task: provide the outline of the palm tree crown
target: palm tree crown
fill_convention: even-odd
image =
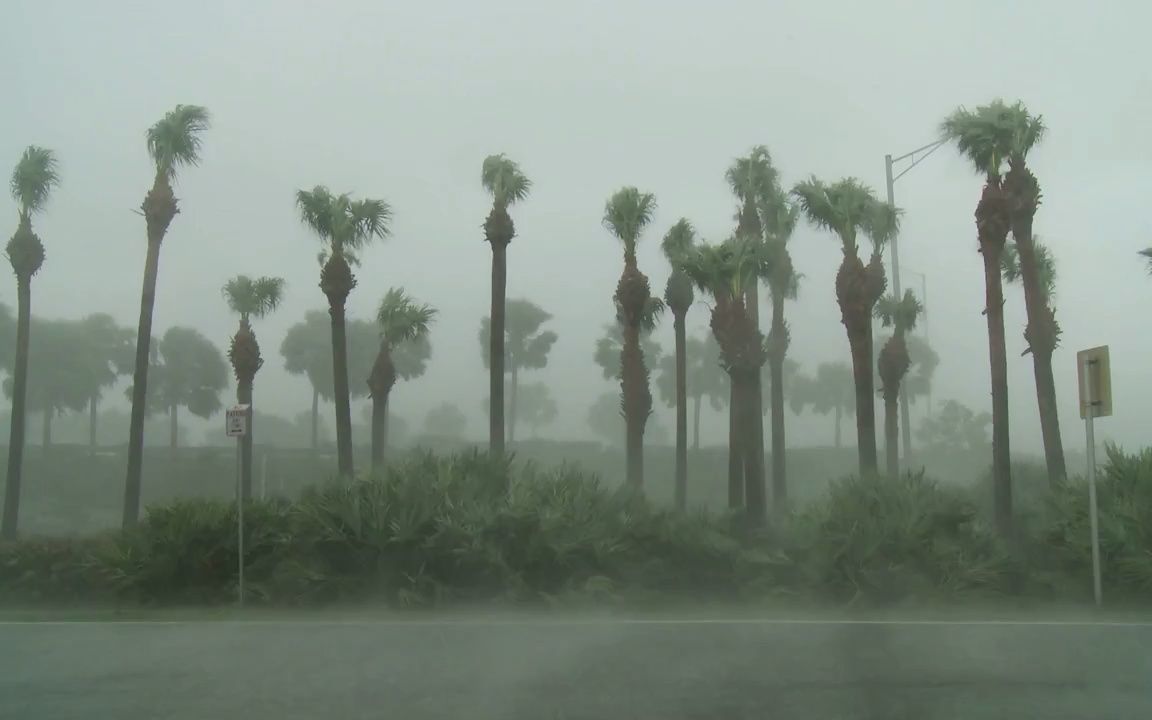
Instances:
[[[1035,259],[1039,276],[1040,287],[1045,303],[1050,303],[1055,297],[1057,275],[1056,262],[1048,246],[1040,242],[1039,237],[1033,237]],[[1023,275],[1017,246],[1013,244],[1006,244],[1001,259],[1001,269],[1004,280],[1010,283],[1021,282]]]
[[[1009,105],[998,99],[973,111],[962,107],[954,111],[941,123],[940,130],[944,137],[954,142],[961,153],[970,160],[977,171],[990,177],[999,176],[1004,161],[1012,158],[1023,159],[1032,148],[1042,140],[1046,130],[1042,117],[1031,115],[1021,101]]]
[[[33,145],[26,148],[12,173],[10,181],[10,189],[12,196],[18,203],[22,217],[28,217],[44,208],[52,189],[59,184],[58,163],[52,150]]]
[[[175,175],[177,169],[183,166],[194,166],[199,163],[202,144],[201,134],[210,127],[210,117],[207,109],[201,106],[179,104],[148,130],[146,135],[148,152],[155,163],[157,174],[171,180]]]
[[[636,188],[629,186],[621,189],[611,196],[605,205],[603,221],[605,227],[624,243],[626,257],[635,254],[636,244],[640,234],[651,221],[656,209],[655,195],[648,193],[643,193]]]
[[[795,185],[792,192],[798,203],[800,209],[812,224],[835,233],[839,236],[847,253],[854,255],[857,251],[857,232],[869,227],[874,219],[876,199],[871,189],[855,178],[846,178],[829,184],[813,177]]]
[[[377,314],[377,321],[380,325],[385,342],[393,348],[403,343],[415,341],[426,336],[438,311],[427,304],[416,303],[403,289],[394,287],[388,290],[382,301]]]
[[[327,187],[319,185],[310,190],[299,190],[296,194],[296,203],[302,222],[322,239],[330,243],[333,250],[344,254],[353,253],[374,239],[386,239],[390,234],[391,209],[386,201],[368,198],[353,200],[348,192],[334,196]]]
[[[251,317],[261,318],[277,308],[281,302],[285,284],[283,278],[273,277],[262,277],[254,279],[245,275],[239,275],[229,280],[224,286],[222,291],[230,309],[241,316],[242,320],[247,320]]]
[[[742,203],[749,200],[756,201],[771,194],[778,181],[778,174],[772,164],[770,153],[765,146],[759,145],[752,148],[748,156],[736,158],[724,175],[732,191]]]
[[[486,157],[482,166],[482,185],[493,197],[495,204],[506,208],[517,202],[525,199],[530,191],[532,183],[521,170],[518,164],[502,154],[496,154]]]
[[[682,259],[681,268],[701,291],[707,292],[719,301],[742,297],[745,290],[756,277],[762,259],[752,243],[736,238],[731,238],[718,245],[701,245],[692,253]]]
[[[878,301],[874,311],[885,327],[893,327],[898,332],[906,332],[915,328],[917,319],[922,310],[922,305],[915,297],[911,290],[906,290],[902,299],[898,299],[894,296],[885,296]]]
[[[665,257],[674,268],[680,259],[693,250],[696,240],[695,229],[689,220],[682,218],[671,227],[665,235],[661,244],[661,249]]]

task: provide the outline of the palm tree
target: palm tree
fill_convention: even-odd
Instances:
[[[893,333],[880,352],[878,360],[879,375],[881,379],[885,413],[885,444],[888,475],[893,479],[899,478],[899,424],[898,404],[901,384],[910,367],[911,362],[905,340],[907,332],[913,329],[922,307],[910,290],[906,290],[902,299],[887,295],[878,303],[875,312],[885,327],[893,327]]]
[[[789,202],[786,195],[775,186],[772,193],[762,195],[760,199],[764,230],[765,279],[769,288],[772,314],[767,343],[770,380],[771,439],[773,506],[777,513],[783,513],[787,509],[786,440],[784,420],[785,365],[790,341],[790,330],[784,318],[784,305],[786,300],[796,300],[800,276],[796,273],[788,247],[788,243],[796,227],[799,215],[799,206]]]
[[[402,288],[391,288],[384,296],[377,314],[381,335],[379,351],[368,380],[372,402],[371,429],[372,433],[371,456],[373,469],[378,470],[383,467],[389,394],[397,381],[398,371],[393,354],[400,346],[425,340],[437,311],[427,304],[418,304],[409,297]]]
[[[179,211],[179,204],[172,187],[177,171],[183,166],[194,166],[199,163],[202,144],[201,134],[209,128],[210,118],[206,108],[193,105],[178,105],[147,131],[147,148],[155,167],[154,181],[140,208],[146,221],[147,245],[134,363],[132,405],[123,514],[123,527],[131,527],[137,523],[140,505],[145,415],[147,411],[147,390],[153,315],[158,274],[160,247],[172,220]]]
[[[1045,128],[1042,117],[1032,115],[1020,101],[1008,107],[998,100],[983,108],[978,108],[977,115],[994,124],[993,134],[1001,124],[1006,124],[1010,139],[1007,157],[1008,170],[1003,179],[1003,190],[1007,198],[1012,233],[1019,260],[1020,279],[1023,285],[1027,318],[1025,337],[1032,358],[1042,436],[1049,479],[1054,486],[1063,483],[1067,474],[1060,430],[1052,356],[1059,342],[1060,330],[1052,303],[1044,285],[1045,262],[1051,262],[1051,254],[1041,255],[1033,233],[1033,221],[1041,199],[1039,183],[1027,164],[1027,155],[1043,139]]]
[[[643,458],[643,442],[645,427],[652,410],[652,398],[648,382],[649,376],[640,342],[646,309],[650,307],[651,294],[648,278],[638,270],[636,251],[637,242],[644,229],[651,221],[656,208],[655,197],[649,193],[643,193],[634,187],[623,187],[606,202],[603,223],[624,245],[624,267],[614,297],[623,337],[621,356],[621,406],[625,420],[626,476],[628,482],[637,488],[643,484],[644,469]]]
[[[862,475],[876,474],[878,465],[876,444],[872,339],[872,308],[884,293],[886,282],[880,254],[883,243],[896,231],[898,214],[894,208],[878,201],[871,190],[852,177],[828,184],[814,178],[796,185],[792,192],[810,223],[837,234],[842,244],[843,259],[836,277],[836,294],[851,351],[856,394],[859,470]],[[860,258],[857,237],[862,232],[869,234],[873,252],[867,267]]]
[[[23,454],[25,439],[26,405],[31,316],[31,280],[45,262],[44,245],[32,229],[32,215],[44,209],[52,190],[59,182],[57,161],[52,150],[30,145],[23,153],[11,176],[10,190],[19,207],[18,227],[7,246],[7,255],[17,279],[17,331],[11,411],[11,425],[3,518],[0,522],[0,539],[11,540],[17,536]]]
[[[156,350],[150,354],[151,369],[148,393],[146,397],[148,414],[168,413],[170,426],[170,446],[174,451],[178,445],[179,433],[178,409],[182,406],[195,416],[206,419],[218,412],[222,406],[219,394],[227,387],[227,366],[222,353],[212,342],[197,330],[186,327],[172,327],[157,341],[153,341]],[[135,387],[129,387],[126,392],[128,397],[134,397]]]
[[[854,415],[856,410],[856,400],[852,367],[840,362],[818,364],[815,377],[800,376],[795,379],[793,390],[790,396],[790,407],[797,415],[807,406],[811,406],[813,411],[821,415],[833,414],[834,423],[833,446],[838,449],[842,447],[841,421],[844,414]]]
[[[506,301],[505,316],[505,342],[504,346],[505,368],[509,376],[510,386],[506,404],[506,439],[508,444],[514,443],[518,408],[519,374],[521,370],[538,370],[547,367],[550,352],[558,337],[554,331],[541,329],[544,323],[552,319],[552,315],[528,299],[514,299]],[[490,361],[489,352],[491,345],[491,317],[483,317],[481,321],[479,337],[483,362],[487,370]]]
[[[984,313],[987,321],[991,385],[993,437],[992,447],[994,520],[999,531],[1006,536],[1011,530],[1012,500],[1006,344],[1003,311],[1002,257],[1012,222],[1012,203],[1002,183],[1002,164],[1013,148],[1013,129],[996,107],[986,106],[975,111],[959,108],[941,123],[942,135],[955,143],[959,151],[970,160],[978,173],[984,174],[985,181],[975,214],[979,245],[984,267],[986,298]]]
[[[673,315],[674,343],[676,428],[675,437],[675,502],[678,510],[686,510],[688,425],[687,416],[687,356],[686,315],[694,300],[693,283],[680,266],[681,259],[691,252],[695,243],[695,231],[689,220],[681,218],[666,234],[662,243],[662,250],[672,269],[664,290],[664,302]]]
[[[112,316],[105,313],[94,313],[80,321],[80,332],[83,338],[83,358],[85,365],[86,386],[88,390],[89,434],[89,448],[94,449],[97,443],[97,427],[98,405],[105,388],[115,383],[119,377],[130,373],[132,368],[133,342],[131,329],[118,326]]]
[[[390,233],[391,208],[384,200],[367,198],[354,201],[349,194],[333,195],[325,186],[317,186],[310,190],[298,190],[296,196],[296,203],[301,219],[326,245],[320,256],[322,264],[320,286],[329,303],[333,365],[333,377],[337,443],[338,473],[347,479],[353,475],[353,462],[346,317],[345,308],[348,296],[357,283],[351,267],[359,262],[357,252],[374,239],[385,239]]]
[[[226,283],[222,290],[230,310],[239,315],[239,327],[231,342],[228,354],[237,382],[237,403],[252,407],[254,378],[263,363],[258,343],[250,322],[251,318],[262,318],[279,306],[283,295],[284,281],[277,277],[262,277],[254,279],[241,274]],[[249,410],[248,432],[240,439],[241,453],[241,496],[244,501],[251,499],[252,486],[253,412]]]
[[[492,252],[490,317],[491,325],[489,356],[490,385],[489,430],[489,452],[496,456],[503,456],[505,447],[504,384],[505,303],[507,278],[507,247],[515,236],[515,226],[507,210],[511,205],[526,198],[531,187],[531,182],[516,163],[502,154],[488,156],[483,162],[481,179],[484,187],[493,197],[493,205],[484,223],[485,239],[489,244]]]
[[[731,395],[729,434],[729,507],[735,509],[744,503],[751,524],[758,525],[767,518],[767,502],[763,463],[764,454],[761,412],[754,393],[759,386],[759,376],[767,355],[763,336],[753,323],[746,306],[746,289],[760,271],[761,255],[756,244],[733,238],[718,246],[703,245],[682,261],[682,267],[698,288],[713,297],[710,326],[720,348],[720,362],[730,377]]]
[[[767,200],[778,193],[778,174],[772,163],[770,154],[765,146],[759,145],[752,148],[747,156],[736,158],[726,172],[725,176],[731,190],[739,202],[736,236],[758,247],[763,239],[763,224],[758,212]],[[755,325],[759,329],[759,278],[754,278],[746,289],[746,307]]]

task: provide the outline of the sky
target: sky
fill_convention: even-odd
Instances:
[[[144,222],[135,212],[152,180],[144,130],[178,103],[206,105],[213,115],[200,166],[181,171],[176,189],[182,207],[163,244],[154,329],[191,325],[225,346],[236,325],[219,290],[236,273],[283,276],[288,286],[284,305],[255,327],[267,360],[257,379],[256,402],[265,410],[292,415],[310,406],[308,385],[284,372],[277,348],[288,326],[325,303],[318,286],[317,241],[297,220],[293,192],[316,185],[387,200],[394,210],[392,237],[365,252],[348,313],[369,318],[388,287],[399,285],[438,308],[429,373],[395,390],[394,407],[415,420],[439,401],[455,401],[470,417],[470,434],[482,436],[487,388],[476,332],[488,309],[490,252],[480,229],[490,203],[478,180],[484,156],[502,151],[520,163],[533,182],[532,196],[512,210],[518,233],[508,253],[508,297],[528,297],[552,313],[559,339],[548,368],[531,377],[551,384],[562,412],[550,436],[588,436],[586,408],[597,394],[614,390],[591,361],[594,342],[612,316],[611,296],[622,265],[621,246],[600,223],[605,199],[628,184],[655,194],[660,209],[640,243],[640,266],[659,290],[668,274],[658,240],[675,220],[687,216],[709,240],[731,233],[735,203],[723,179],[728,164],[755,144],[767,145],[785,182],[855,176],[884,193],[884,159],[932,142],[943,117],[957,107],[1018,98],[1043,117],[1050,131],[1030,160],[1045,193],[1035,229],[1058,260],[1057,316],[1065,333],[1055,361],[1063,433],[1069,449],[1084,444],[1076,401],[1075,350],[1110,345],[1116,414],[1099,422],[1098,436],[1131,445],[1148,442],[1152,426],[1151,337],[1133,317],[1152,302],[1152,281],[1135,252],[1152,244],[1147,208],[1152,168],[1152,54],[1146,44],[1152,6],[1139,2],[832,2],[721,0],[706,4],[632,0],[440,2],[167,2],[7,0],[0,9],[0,65],[6,102],[0,114],[0,165],[11,168],[27,144],[47,145],[58,153],[63,181],[37,226],[49,256],[34,285],[34,314],[62,318],[105,310],[135,327],[145,246]],[[927,282],[927,333],[941,357],[934,397],[990,409],[983,279],[972,216],[982,181],[952,148],[942,148],[896,182],[896,202],[905,212],[899,250],[905,286]],[[789,307],[794,357],[806,367],[848,356],[833,290],[840,246],[831,234],[803,225],[791,241],[795,265],[803,275],[799,301]],[[1006,288],[1013,450],[1034,453],[1041,448],[1031,363],[1023,351],[1024,306],[1020,287]],[[832,433],[827,419],[789,416],[792,445],[825,444]],[[16,205],[2,198],[0,226],[16,228]],[[704,332],[707,307],[690,313],[689,326]],[[0,300],[13,304],[15,282],[0,280]],[[704,437],[721,442],[726,423],[713,422]]]

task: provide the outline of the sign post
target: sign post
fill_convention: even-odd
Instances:
[[[1094,429],[1094,417],[1110,416],[1112,411],[1109,354],[1107,345],[1078,352],[1077,356],[1080,410],[1081,416],[1085,421],[1087,465],[1086,472],[1088,485],[1094,598],[1098,608],[1102,603],[1102,589],[1099,542]]]
[[[238,567],[238,606],[243,607],[244,599],[244,507],[241,480],[241,462],[243,437],[247,435],[250,413],[250,405],[240,404],[227,409],[225,416],[226,422],[226,436],[236,438],[236,497],[238,517],[238,553],[237,557]]]

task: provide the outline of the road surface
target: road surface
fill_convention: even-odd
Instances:
[[[26,719],[315,720],[397,719],[524,720],[825,719],[909,720],[1003,718],[1152,719],[1152,623],[709,620],[443,620],[79,622],[0,622],[0,718]]]

